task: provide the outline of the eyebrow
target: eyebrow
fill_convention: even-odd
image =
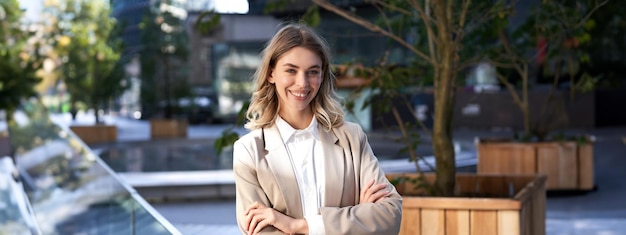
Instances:
[[[299,68],[299,66],[289,63],[287,63],[283,64],[284,68],[286,65],[286,67]],[[315,68],[318,69],[322,67],[319,65],[314,65],[309,68],[307,69],[313,69]]]

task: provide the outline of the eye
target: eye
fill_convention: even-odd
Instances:
[[[286,72],[289,73],[296,73],[298,72],[294,69],[287,69]]]
[[[310,75],[317,75],[321,72],[317,70],[313,70],[306,72]]]

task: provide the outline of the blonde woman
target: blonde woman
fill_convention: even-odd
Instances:
[[[289,24],[280,29],[268,43],[262,54],[261,64],[254,76],[255,88],[247,114],[248,121],[245,127],[251,131],[234,144],[234,170],[236,186],[237,223],[244,234],[398,234],[401,218],[401,197],[385,177],[361,127],[343,120],[344,113],[333,88],[334,77],[330,69],[329,49],[325,41],[310,28],[299,24]]]

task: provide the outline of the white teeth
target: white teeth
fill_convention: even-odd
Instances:
[[[301,98],[303,98],[307,96],[307,93],[300,93],[290,92],[295,96]]]

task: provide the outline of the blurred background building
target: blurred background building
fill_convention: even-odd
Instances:
[[[175,105],[179,106],[178,115],[188,116],[193,123],[232,122],[234,116],[249,97],[252,88],[250,78],[258,64],[259,54],[264,44],[284,21],[295,21],[305,14],[308,7],[312,4],[310,0],[290,1],[285,8],[266,11],[267,5],[276,1],[258,0],[221,1],[215,0],[114,0],[110,2],[113,16],[124,26],[122,37],[125,47],[122,57],[128,59],[126,70],[128,77],[129,89],[112,103],[111,111],[127,117],[148,119],[159,116],[159,101],[142,98],[147,84],[142,78],[140,53],[145,43],[142,39],[142,25],[150,11],[168,11],[178,16],[184,21],[189,51],[186,62],[175,68],[185,77],[190,91],[181,98],[176,98]],[[395,43],[327,11],[320,10],[320,22],[317,29],[331,45],[334,64],[352,63],[367,66],[375,65],[384,57],[389,64],[396,66],[416,66],[409,63],[412,55]],[[616,54],[623,46],[608,39],[594,40],[607,46],[594,46],[607,49],[590,51],[594,61],[593,74],[605,74],[603,80],[615,87],[623,86],[620,79],[612,79],[607,77],[619,77],[622,72],[615,69],[623,60]],[[484,63],[466,72],[465,89],[481,93],[500,90],[502,86],[496,80],[491,66]],[[572,122],[578,126],[609,125],[619,124],[626,113],[610,115],[610,111],[595,105],[596,118]],[[364,0],[336,0],[330,2],[348,8],[364,17],[375,17],[378,11]],[[201,13],[212,11],[220,16],[219,23],[208,32],[201,32],[194,26]],[[413,95],[424,91],[408,90],[415,107],[426,120],[432,110],[428,96]],[[523,8],[510,20],[514,27],[524,20],[528,11],[538,0],[520,2],[517,7]],[[599,93],[585,103],[592,104],[621,99],[620,92]],[[472,119],[473,110],[489,110],[486,104],[466,104],[469,106],[457,108],[459,113],[469,110],[467,118]],[[532,80],[537,88],[551,85],[544,78],[538,77]],[[416,39],[414,29],[408,29],[405,36],[409,42]],[[37,1],[27,1],[28,7],[37,10]],[[65,93],[63,84],[53,89],[59,90],[54,94]],[[480,123],[461,121],[457,125],[472,125]],[[28,11],[29,18],[36,19],[38,15]],[[513,122],[508,117],[501,125]],[[562,79],[562,87],[570,86]],[[365,113],[367,117],[373,114]]]

